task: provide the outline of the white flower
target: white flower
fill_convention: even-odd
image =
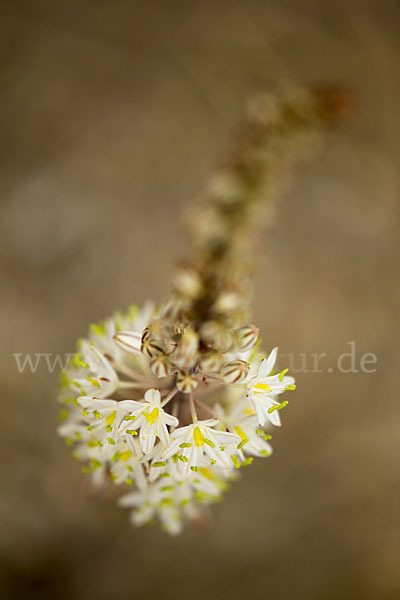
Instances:
[[[87,464],[81,469],[86,473],[90,473],[92,483],[96,486],[104,485],[107,479],[106,466],[107,468],[107,458],[105,455],[104,448],[98,444],[98,440],[94,438],[80,444],[74,449],[73,457]]]
[[[167,460],[162,460],[162,457],[168,446],[165,446],[162,442],[158,442],[148,454],[146,454],[141,461],[148,464],[148,478],[151,483],[160,478],[164,478],[166,479],[170,478],[175,481],[181,481],[182,478],[174,462],[171,457]]]
[[[176,508],[168,504],[164,505],[162,504],[158,508],[158,515],[160,520],[162,524],[162,528],[171,535],[175,535],[179,534],[182,530],[182,523],[179,512]]]
[[[183,465],[179,468],[184,475],[188,475],[190,471],[197,472],[202,463],[203,455],[207,456],[211,464],[220,466],[224,468],[230,468],[230,463],[228,457],[228,453],[225,452],[226,448],[239,443],[241,439],[237,435],[224,431],[220,431],[213,428],[218,422],[217,418],[203,421],[196,421],[190,425],[175,430],[172,436],[172,440],[170,445],[163,455],[164,460],[170,457],[174,457],[177,465],[179,460]]]
[[[227,485],[222,477],[227,471],[218,469],[214,466],[214,468],[205,467],[201,467],[195,478],[192,481],[192,485],[196,492],[196,499],[199,501],[209,503],[210,501],[214,502],[221,497],[221,493],[227,489]],[[221,474],[219,474],[220,470]]]
[[[274,397],[281,394],[288,389],[294,389],[294,378],[286,375],[287,370],[283,371],[279,374],[271,374],[276,361],[278,348],[274,348],[268,357],[263,359],[260,364],[254,363],[251,365],[249,374],[246,381],[248,397],[252,400],[259,424],[263,426],[268,418],[276,427],[280,425],[279,411],[286,403],[279,403]]]
[[[131,484],[136,483],[137,488],[144,490],[147,484],[142,464],[142,455],[137,440],[132,440],[129,444],[125,441],[119,442],[119,444],[115,446],[113,455],[111,458],[111,477],[113,482],[118,485],[124,483]]]
[[[230,425],[229,429],[238,435],[242,439],[237,449],[243,452],[255,456],[269,456],[272,452],[272,446],[266,441],[272,437],[267,434],[263,430],[259,428],[258,421],[255,416],[246,416],[234,424]]]
[[[119,329],[127,329],[131,331],[134,331],[142,335],[143,331],[149,324],[156,312],[154,303],[147,301],[140,310],[135,304],[131,306],[126,316],[118,315],[118,323]]]
[[[146,486],[143,490],[132,492],[122,496],[119,500],[120,507],[135,508],[138,509],[132,513],[132,520],[135,525],[142,525],[150,521],[155,514],[157,505],[162,501],[162,494],[160,491],[160,487],[156,484],[151,484]]]
[[[143,490],[130,493],[123,496],[119,499],[119,504],[124,507],[131,507],[135,509],[132,513],[132,522],[138,526],[150,522],[154,516],[158,516],[165,530],[172,534],[176,534],[180,532],[182,527],[179,513],[175,505],[175,498],[170,496],[174,494],[174,487],[162,485],[158,483],[154,483],[149,485]]]
[[[88,338],[102,354],[107,356],[112,360],[113,364],[117,364],[121,359],[123,355],[123,352],[114,339],[117,330],[115,318],[111,317],[102,322],[97,324],[93,324],[90,326],[90,330]]]
[[[102,444],[106,444],[114,446],[119,437],[119,433],[118,429],[120,424],[131,409],[131,405],[129,400],[117,401],[109,399],[104,399],[93,397],[83,396],[78,398],[78,403],[83,409],[82,415],[85,421],[89,424],[87,428],[90,431],[96,432]]]
[[[146,328],[154,314],[155,310],[153,304],[148,302],[144,306],[142,310],[139,310],[136,306],[132,306],[127,317],[118,316],[119,331],[114,331],[113,339],[122,350],[136,354],[141,354],[141,342],[144,329]]]
[[[167,426],[177,427],[179,423],[178,419],[163,410],[161,403],[161,396],[159,390],[155,389],[150,389],[145,394],[144,401],[139,402],[131,400],[124,401],[124,406],[129,408],[129,414],[126,418],[127,423],[120,426],[121,433],[129,433],[130,430],[134,431],[139,430],[139,439],[142,452],[146,455],[151,451],[158,436],[165,446],[169,446],[170,438]]]
[[[85,425],[82,424],[81,418],[81,411],[77,408],[71,412],[68,420],[60,425],[57,430],[59,434],[64,438],[70,443],[77,440],[86,440],[90,438],[90,433],[87,429]]]
[[[81,364],[77,376],[72,379],[71,383],[73,387],[77,388],[82,396],[96,396],[102,398],[112,395],[112,394],[118,386],[119,382],[118,376],[108,359],[91,344],[86,341],[81,344],[81,358],[77,355]]]
[[[246,459],[245,454],[253,456],[262,457],[269,456],[272,452],[272,448],[268,441],[272,437],[259,427],[258,420],[253,409],[249,406],[247,397],[240,400],[234,398],[235,402],[225,410],[219,403],[215,407],[215,411],[220,423],[227,429],[232,432],[237,434],[241,440],[232,454],[232,459],[233,463],[237,468],[241,464],[251,464],[252,459]],[[232,394],[232,388],[228,392]]]

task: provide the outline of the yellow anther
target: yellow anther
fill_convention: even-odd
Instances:
[[[239,428],[241,427],[236,426],[234,429],[235,432],[242,440],[246,440],[247,438],[246,434]]]
[[[279,376],[279,381],[282,382],[283,382],[283,379],[285,375],[288,371],[290,369],[286,369],[282,371]]]

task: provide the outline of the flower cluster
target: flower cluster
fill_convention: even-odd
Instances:
[[[291,90],[277,97],[265,96],[253,106],[232,157],[215,174],[203,197],[193,205],[188,214],[193,250],[190,259],[180,263],[174,274],[172,295],[158,308],[148,304],[140,310],[133,306],[125,314],[117,313],[102,323],[92,326],[87,338],[79,342],[78,352],[61,376],[62,386],[60,395],[62,423],[58,431],[73,447],[74,457],[83,462],[83,469],[98,486],[110,481],[124,491],[120,498],[121,506],[132,508],[132,521],[138,525],[158,518],[169,533],[179,533],[183,517],[200,519],[205,506],[220,499],[222,493],[236,476],[239,468],[250,464],[254,458],[271,455],[269,427],[280,425],[280,411],[288,402],[281,400],[281,393],[295,388],[293,377],[276,370],[277,347],[267,355],[260,352],[259,328],[249,322],[250,275],[252,268],[250,247],[263,208],[271,210],[289,167],[316,147],[321,126],[332,115],[332,97],[302,90]]]
[[[133,485],[135,490],[120,497],[120,505],[132,508],[132,519],[135,524],[146,523],[156,515],[168,531],[174,534],[180,530],[183,516],[199,519],[202,506],[217,501],[240,467],[251,463],[254,457],[268,456],[272,451],[265,428],[270,424],[280,425],[279,412],[286,403],[279,402],[278,397],[285,389],[294,389],[294,380],[283,372],[273,373],[278,350],[274,348],[267,359],[256,351],[229,353],[230,370],[222,367],[219,374],[198,368],[193,378],[199,383],[194,394],[192,387],[182,392],[178,367],[174,366],[168,376],[159,377],[154,374],[153,359],[139,349],[146,344],[147,331],[152,322],[157,322],[156,312],[149,306],[141,310],[132,307],[127,315],[118,314],[104,322],[93,326],[88,338],[79,342],[79,350],[62,376],[60,400],[63,405],[59,432],[74,449],[74,457],[84,462],[83,471],[90,474],[97,485],[110,481],[119,486]],[[143,340],[139,346],[135,347],[134,340]],[[174,356],[175,348],[171,347],[170,354]]]

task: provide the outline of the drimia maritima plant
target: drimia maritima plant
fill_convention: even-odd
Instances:
[[[346,106],[345,94],[333,91],[311,91],[295,88],[278,94],[261,96],[251,107],[245,123],[237,138],[233,154],[213,176],[202,198],[189,208],[187,223],[193,245],[191,258],[178,266],[173,276],[173,292],[159,308],[149,303],[141,308],[134,306],[90,327],[88,338],[78,341],[78,350],[68,368],[61,373],[61,425],[58,431],[73,448],[73,454],[95,485],[113,484],[122,492],[118,503],[130,510],[132,523],[139,525],[158,519],[169,533],[178,534],[185,519],[199,520],[209,504],[218,500],[242,467],[250,465],[255,457],[268,457],[272,452],[270,431],[281,424],[282,410],[287,403],[282,394],[295,388],[294,378],[276,367],[277,347],[266,354],[261,348],[258,329],[251,321],[249,307],[251,262],[250,257],[251,241],[263,215],[272,209],[291,168],[297,162],[315,152],[325,126],[337,118]]]

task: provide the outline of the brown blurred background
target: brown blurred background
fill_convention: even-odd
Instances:
[[[399,361],[399,213],[398,209],[400,120],[399,43],[400,6],[396,0],[235,0],[211,1],[1,0],[0,5],[1,96],[0,309],[1,446],[0,539],[2,598],[59,599],[191,598],[272,598],[278,600],[329,599],[396,600],[400,597],[399,396],[395,382]],[[213,524],[206,530],[189,529],[172,539],[157,528],[130,529],[127,513],[115,507],[112,497],[91,498],[80,470],[57,435],[57,376],[41,364],[35,373],[19,374],[12,353],[70,353],[88,324],[133,301],[162,300],[169,289],[170,266],[186,245],[177,215],[187,201],[198,195],[215,162],[221,157],[248,98],[257,90],[273,90],[280,80],[289,78],[305,82],[341,82],[356,91],[360,107],[352,122],[329,138],[322,156],[303,169],[281,203],[274,226],[264,237],[256,287],[255,314],[267,347],[279,344],[281,353],[328,353],[319,373],[298,373],[298,388],[284,414],[282,430],[274,431],[274,455],[269,461],[257,461],[212,512]],[[365,352],[377,354],[376,373],[329,373],[328,368],[355,340],[357,365]]]

